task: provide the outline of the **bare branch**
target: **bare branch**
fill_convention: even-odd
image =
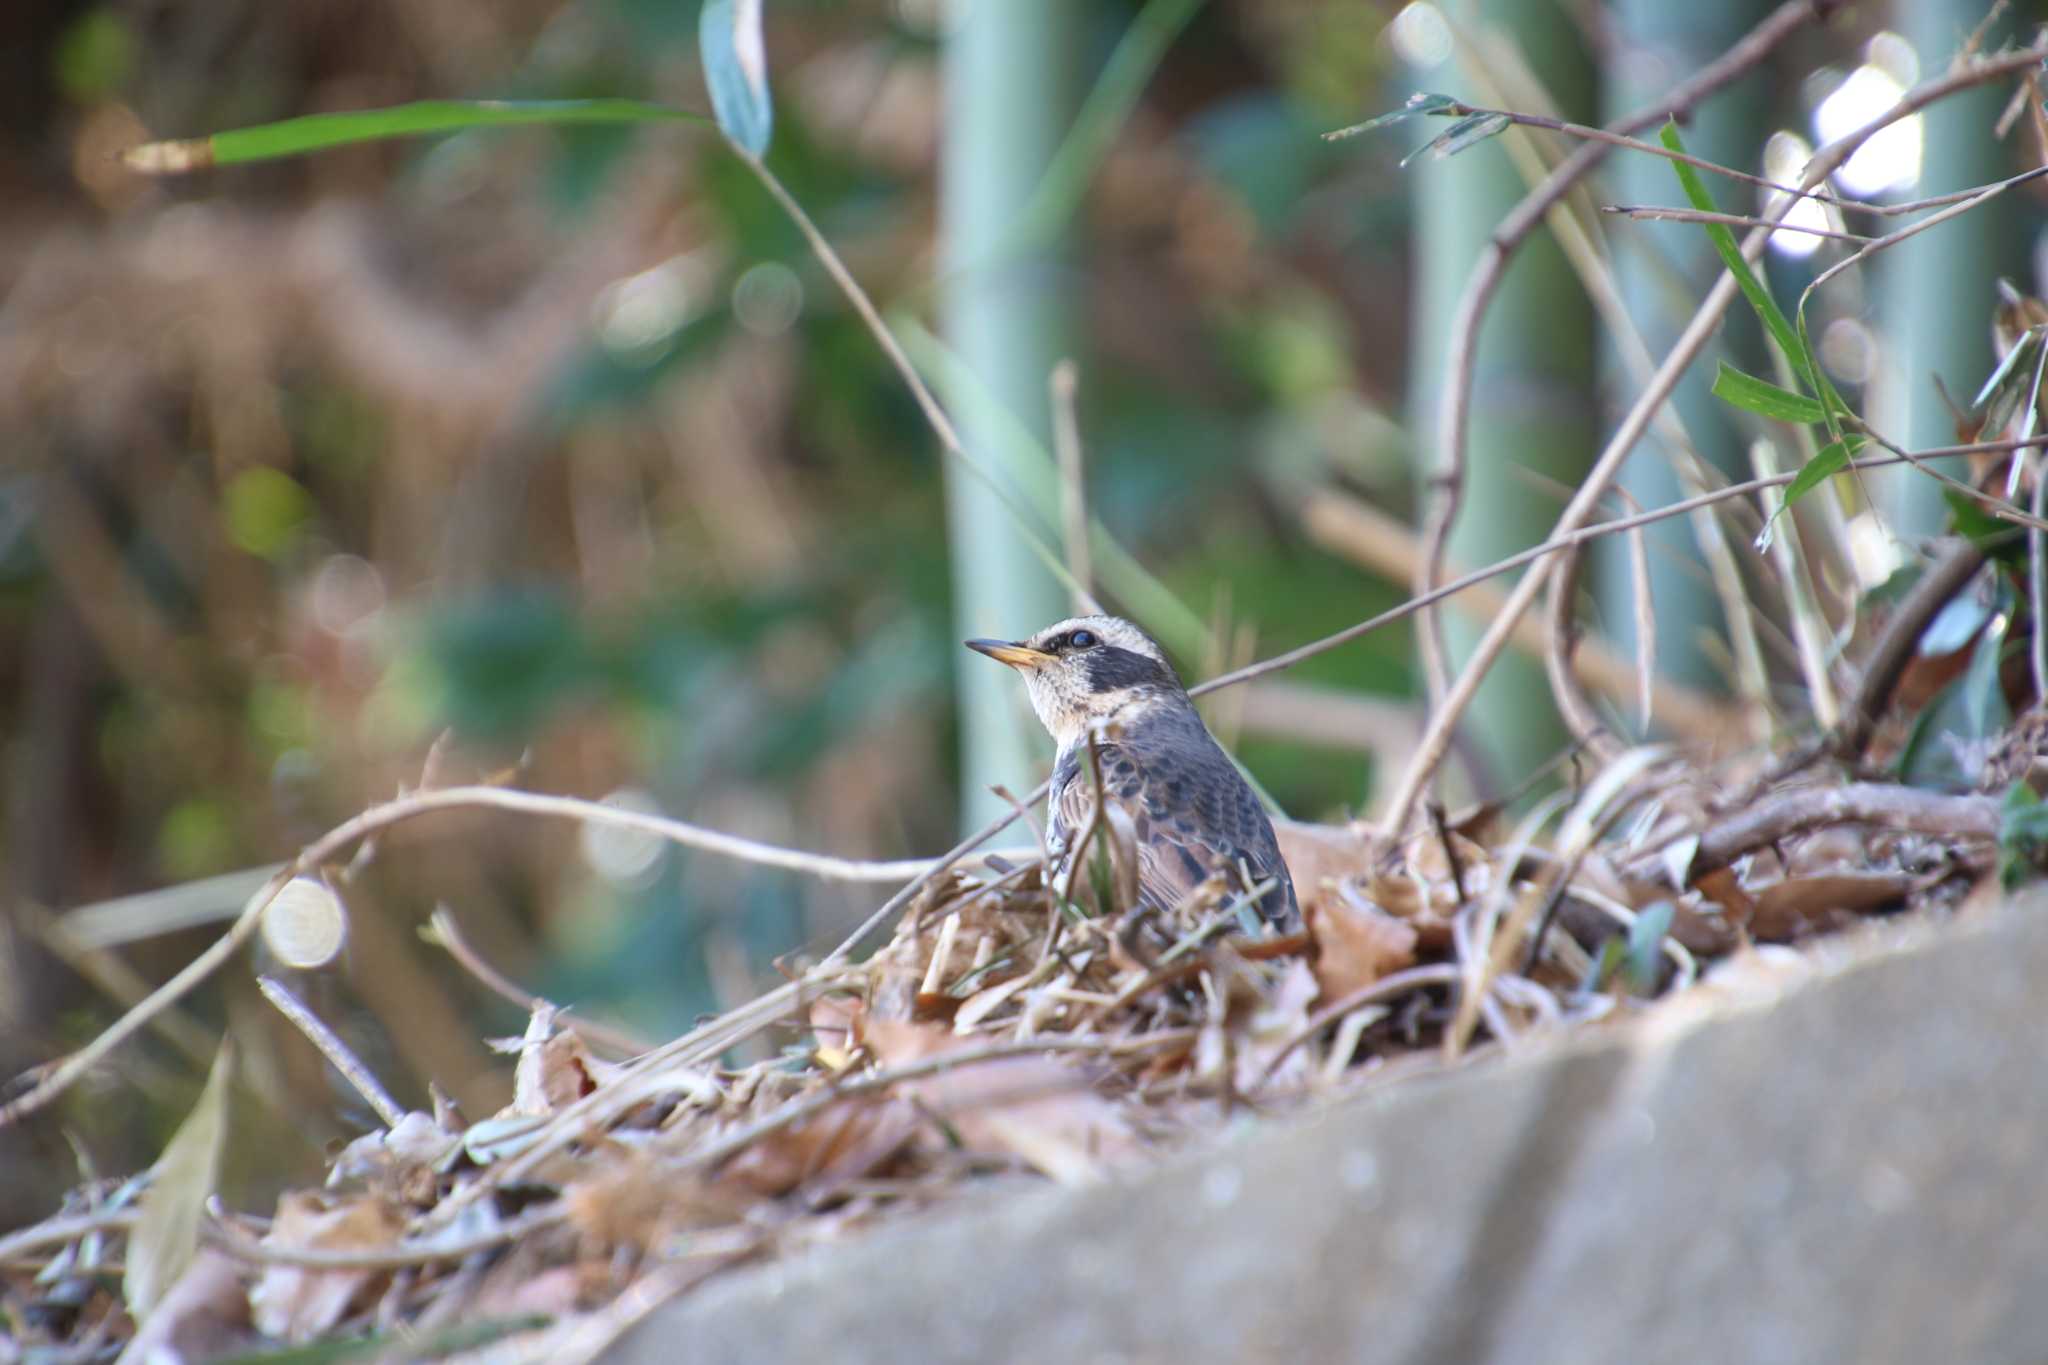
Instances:
[[[1453,320],[1436,426],[1439,455],[1430,480],[1430,498],[1424,524],[1425,558],[1415,584],[1417,596],[1427,596],[1444,577],[1449,534],[1462,498],[1479,325],[1512,257],[1534,228],[1614,148],[1602,142],[1585,142],[1575,149],[1498,224],[1472,271]],[[1776,46],[1828,8],[1805,0],[1787,0],[1719,58],[1673,90],[1669,97],[1618,122],[1614,130],[1625,135],[1652,128],[1677,112],[1684,112],[1763,61]],[[1448,687],[1448,654],[1436,613],[1425,613],[1417,622],[1417,645],[1423,661],[1431,712],[1441,710]]]
[[[1724,271],[1608,444],[1557,523],[1558,534],[1580,528],[1690,364],[1711,336],[1738,290],[1733,274]],[[1514,628],[1512,618],[1527,610],[1549,577],[1550,563],[1540,560],[1517,582],[1504,615],[1496,619],[1480,641],[1442,706],[1433,710],[1423,741],[1388,806],[1387,830],[1399,838],[1421,792],[1448,749],[1451,732]],[[1885,127],[1950,94],[2032,66],[2048,54],[2048,36],[2028,47],[1972,63],[1910,91],[1886,113],[1816,152],[1801,177],[1804,188],[1820,184],[1862,144]],[[1468,354],[1454,364],[1444,399],[1447,413],[1456,413],[1455,423],[1446,423],[1438,478],[1447,490],[1462,480],[1465,413],[1472,361]],[[1741,249],[1753,261],[1762,250],[1770,229],[1760,228],[1750,232]],[[1783,197],[1764,214],[1768,223],[1780,222],[1796,201]],[[1433,529],[1447,536],[1449,522]],[[1460,327],[1468,317],[1461,308]],[[1476,328],[1477,312],[1469,320]]]
[[[388,1128],[396,1127],[407,1113],[334,1032],[274,977],[262,975],[256,980],[263,994],[307,1039],[350,1084]]]

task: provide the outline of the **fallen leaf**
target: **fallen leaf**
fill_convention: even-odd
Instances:
[[[224,1042],[217,1054],[204,1089],[155,1164],[152,1182],[140,1199],[140,1218],[130,1236],[122,1290],[131,1313],[142,1323],[191,1264],[198,1247],[206,1203],[215,1191],[220,1153],[225,1139],[227,1100],[234,1056],[232,1044]]]
[[[332,1328],[371,1286],[382,1281],[389,1272],[374,1270],[321,1270],[281,1264],[267,1264],[248,1294],[255,1325],[265,1335],[299,1345],[314,1340]],[[386,1201],[372,1197],[355,1197],[337,1202],[311,1191],[292,1191],[280,1196],[275,1219],[262,1241],[267,1248],[299,1250],[364,1251],[392,1246],[403,1228],[403,1219]]]
[[[899,1083],[894,1090],[946,1125],[970,1149],[1013,1154],[1060,1183],[1086,1183],[1099,1177],[1103,1161],[1131,1150],[1136,1139],[1118,1107],[1092,1089],[1084,1075],[1063,1059],[1049,1054],[1026,1054],[969,1064]],[[983,1045],[930,1027],[879,1019],[868,1021],[868,1045],[883,1066],[899,1065]]]
[[[1398,919],[1346,886],[1340,893],[1313,898],[1306,908],[1308,928],[1316,947],[1312,968],[1322,1000],[1335,1000],[1415,962],[1419,933],[1411,923]]]
[[[242,1263],[220,1251],[204,1247],[194,1257],[185,1272],[160,1300],[148,1319],[124,1347],[115,1365],[154,1365],[158,1361],[216,1359],[236,1353],[249,1344],[249,1309],[241,1278]]]
[[[817,1113],[770,1133],[737,1154],[721,1168],[720,1178],[760,1197],[778,1198],[809,1182],[844,1180],[869,1173],[910,1141],[923,1122],[910,1107],[855,1094]]]
[[[1764,888],[1755,894],[1755,911],[1749,927],[1758,940],[1770,941],[1792,938],[1800,932],[1828,926],[1830,919],[1851,917],[1899,905],[1920,880],[1912,874],[1899,872],[1843,873],[1788,879]]]

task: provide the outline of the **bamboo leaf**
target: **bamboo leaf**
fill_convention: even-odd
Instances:
[[[1754,543],[1759,553],[1768,551],[1773,540],[1778,519],[1801,497],[1847,466],[1854,453],[1867,442],[1864,437],[1851,435],[1829,443],[1806,462],[1786,489],[1782,501],[1766,520]]]
[[[1798,499],[1847,466],[1853,454],[1866,443],[1863,437],[1849,436],[1828,444],[1803,466],[1785,493],[1785,506],[1789,506]]]
[[[146,174],[181,174],[217,165],[233,165],[297,155],[362,142],[504,126],[600,124],[688,121],[706,122],[701,114],[634,100],[593,99],[585,100],[485,101],[434,100],[376,109],[302,116],[196,139],[150,142],[126,150],[122,159],[129,168]]]
[[[1404,168],[1425,154],[1438,159],[1447,158],[1493,137],[1504,131],[1513,122],[1507,115],[1496,113],[1477,113],[1461,120],[1436,138],[1401,160],[1400,165]]]
[[[1674,912],[1673,903],[1667,900],[1657,902],[1641,912],[1629,929],[1624,963],[1631,986],[1639,994],[1647,995],[1655,989],[1663,940],[1670,927]]]
[[[1766,328],[1799,375],[1817,392],[1825,393],[1813,356],[1741,251],[1729,226],[1719,223],[1702,224],[1723,263]],[[1696,210],[1717,213],[1718,207],[1693,166],[1675,160],[1672,164],[1685,194]],[[1685,149],[1675,123],[1667,121],[1660,138],[1668,150],[1683,154]]]
[[[222,1043],[200,1097],[154,1165],[152,1182],[141,1198],[139,1220],[130,1236],[122,1290],[130,1312],[139,1320],[146,1318],[183,1274],[197,1252],[205,1206],[216,1186],[219,1160],[226,1133],[226,1108],[233,1063],[232,1044]]]
[[[699,33],[700,56],[717,124],[738,145],[756,159],[764,155],[769,145],[773,123],[762,25],[764,0],[706,0],[700,12]]]
[[[1419,116],[1440,115],[1447,116],[1466,111],[1466,106],[1449,96],[1420,92],[1412,93],[1401,108],[1375,117],[1361,123],[1324,133],[1323,138],[1328,141],[1341,140],[1371,132]]]
[[[1722,361],[1711,390],[1714,395],[1740,409],[1776,420],[1806,424],[1823,422],[1826,414],[1821,403],[1810,397],[1785,389],[1739,370]]]

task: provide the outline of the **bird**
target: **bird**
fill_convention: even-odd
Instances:
[[[1020,641],[969,639],[966,646],[1013,668],[1022,676],[1034,711],[1058,747],[1048,801],[1048,848],[1057,874],[1074,851],[1072,841],[1091,819],[1097,780],[1087,763],[1092,734],[1100,786],[1108,809],[1127,817],[1135,838],[1139,901],[1158,911],[1175,910],[1191,890],[1217,871],[1249,878],[1247,889],[1272,882],[1256,904],[1262,918],[1287,933],[1300,925],[1300,912],[1291,878],[1269,819],[1248,783],[1208,730],[1162,648],[1136,624],[1114,616],[1086,615],[1057,622]]]

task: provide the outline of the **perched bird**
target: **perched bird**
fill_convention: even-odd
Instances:
[[[1214,871],[1242,868],[1253,884],[1276,882],[1257,905],[1265,919],[1290,930],[1300,921],[1295,892],[1273,829],[1255,794],[1208,731],[1160,646],[1131,622],[1108,616],[1084,616],[1051,625],[1024,641],[969,640],[967,646],[1019,670],[1034,709],[1059,748],[1049,799],[1049,845],[1056,864],[1069,856],[1073,839],[1086,827],[1095,799],[1087,761],[1092,731],[1102,793],[1110,809],[1126,815],[1135,833],[1140,901],[1170,910]]]

